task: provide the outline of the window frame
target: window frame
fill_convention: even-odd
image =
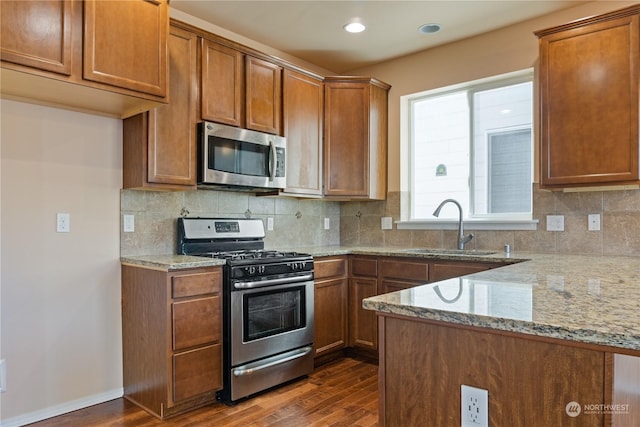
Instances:
[[[469,104],[469,125],[470,133],[469,172],[471,177],[474,172],[473,129],[474,114],[473,97],[474,93],[527,82],[534,83],[534,68],[530,68],[522,70],[472,81],[406,95],[400,97],[401,126],[400,139],[400,168],[401,190],[409,197],[401,197],[401,218],[396,223],[398,229],[457,229],[457,220],[436,218],[430,219],[412,219],[413,173],[414,166],[412,125],[413,115],[413,108],[412,104],[426,97],[441,96],[466,90]],[[538,221],[532,218],[533,212],[533,200],[531,200],[531,212],[519,214],[510,213],[506,214],[475,214],[470,217],[470,212],[466,212],[467,218],[464,218],[465,227],[469,229],[482,230],[536,230]],[[534,170],[536,163],[534,156],[535,150],[534,146],[536,132],[535,121],[532,117],[531,131],[532,135],[531,158],[531,182],[534,183]],[[473,206],[474,190],[470,184],[469,189],[469,204]],[[532,110],[535,118],[535,85],[532,98]]]

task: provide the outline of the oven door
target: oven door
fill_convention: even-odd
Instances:
[[[282,353],[305,346],[312,346],[314,335],[314,281],[310,280],[247,289],[231,291],[230,311],[231,367]],[[286,282],[292,279],[282,279]]]

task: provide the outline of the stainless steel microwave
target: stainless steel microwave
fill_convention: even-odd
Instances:
[[[199,185],[208,185],[228,188],[243,187],[247,189],[283,189],[286,185],[286,138],[280,136],[209,122],[203,122],[198,124],[199,145],[198,156],[199,169],[198,174]]]

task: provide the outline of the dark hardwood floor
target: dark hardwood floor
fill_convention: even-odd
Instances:
[[[257,427],[262,426],[283,426],[300,427],[323,426],[342,426],[361,427],[378,425],[378,405],[377,366],[368,362],[351,358],[343,358],[317,368],[311,376],[275,389],[232,406],[216,404],[201,408],[162,422],[129,402],[121,398],[46,420],[32,424],[31,427],[69,427],[90,426],[117,427],[121,426],[150,427],[155,426],[174,427],[225,426]]]

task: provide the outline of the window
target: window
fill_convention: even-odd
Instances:
[[[433,212],[443,200],[451,198],[457,200],[463,209],[465,219],[478,220],[531,220],[533,163],[532,123],[533,119],[532,71],[528,70],[519,74],[407,96],[409,139],[408,156],[410,201],[408,218],[412,221],[434,220]],[[452,203],[443,207],[439,218],[458,219],[458,210]]]

